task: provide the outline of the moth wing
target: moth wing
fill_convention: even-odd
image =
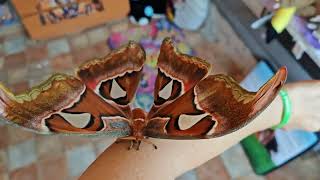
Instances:
[[[98,134],[118,137],[122,137],[130,135],[131,131],[126,115],[122,110],[104,101],[91,90],[86,87],[81,81],[74,77],[61,74],[56,74],[49,78],[48,80],[24,94],[16,95],[12,94],[10,91],[0,84],[0,114],[7,122],[12,123],[36,132],[44,134],[58,133],[75,134],[98,135]]]
[[[210,64],[203,60],[199,58],[180,53],[175,47],[173,41],[169,38],[165,38],[163,41],[161,46],[157,64],[158,68],[158,73],[155,84],[154,95],[154,104],[151,109],[150,114],[156,111],[164,105],[169,103],[173,101],[195,86],[199,81],[206,77],[210,69]]]
[[[149,118],[150,119],[144,131],[145,135],[149,137],[159,138],[182,139],[197,139],[212,138],[230,133],[243,127],[250,122],[270,104],[277,95],[285,82],[287,76],[287,72],[286,68],[281,68],[274,77],[267,82],[257,93],[249,92],[242,88],[238,83],[228,76],[222,75],[211,75],[201,81],[194,87],[173,102],[160,109]]]
[[[118,49],[113,51],[105,57],[101,59],[95,59],[87,62],[79,67],[76,73],[79,78],[92,90],[106,101],[114,105],[119,107],[127,113],[131,113],[129,106],[133,99],[141,78],[143,66],[146,59],[145,51],[140,45],[132,41],[126,45]]]

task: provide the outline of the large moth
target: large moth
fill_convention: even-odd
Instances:
[[[218,137],[240,129],[250,122],[269,105],[276,96],[286,80],[287,72],[286,68],[282,68],[257,92],[249,92],[239,86],[231,77],[224,75],[208,75],[210,64],[199,58],[186,55],[179,52],[170,38],[165,38],[162,44],[158,60],[158,73],[154,87],[154,105],[148,113],[141,109],[132,109],[130,104],[134,98],[141,76],[146,57],[144,49],[138,44],[134,42],[130,42],[126,45],[112,52],[102,59],[94,59],[80,66],[76,71],[76,77],[62,74],[56,74],[40,85],[23,94],[15,95],[0,84],[0,113],[6,121],[43,134],[78,134],[90,136],[101,136],[131,139],[137,149],[141,142],[147,137],[173,139],[202,139]]]

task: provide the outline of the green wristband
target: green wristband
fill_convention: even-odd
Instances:
[[[292,107],[290,99],[288,95],[287,91],[283,90],[280,90],[280,93],[279,93],[283,102],[283,106],[282,119],[279,125],[277,125],[271,128],[273,129],[276,130],[274,129],[279,129],[284,127],[289,122],[291,115],[292,111]]]

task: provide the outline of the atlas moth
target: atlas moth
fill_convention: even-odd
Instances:
[[[144,49],[138,44],[132,41],[120,48],[113,51],[104,58],[90,60],[79,67],[76,71],[75,76],[60,74],[53,75],[46,81],[23,94],[15,95],[2,85],[0,87],[0,113],[4,120],[42,134],[78,134],[90,136],[100,136],[121,138],[132,140],[131,147],[139,148],[141,141],[149,142],[145,138],[186,139],[204,139],[222,136],[240,129],[250,122],[272,102],[285,82],[287,74],[286,67],[281,68],[258,92],[249,92],[239,86],[237,82],[230,77],[222,74],[214,75],[208,75],[210,68],[210,64],[199,58],[186,55],[179,52],[170,38],[166,38],[162,43],[157,66],[158,72],[154,88],[154,103],[150,111],[146,112],[140,108],[133,109],[130,104],[134,98],[141,76],[146,57]]]

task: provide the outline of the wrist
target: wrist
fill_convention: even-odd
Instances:
[[[257,117],[257,120],[260,121],[259,126],[257,126],[257,131],[259,131],[267,129],[278,125],[281,123],[282,117],[283,105],[282,100],[280,95],[277,95],[273,102],[260,114],[261,115]]]

